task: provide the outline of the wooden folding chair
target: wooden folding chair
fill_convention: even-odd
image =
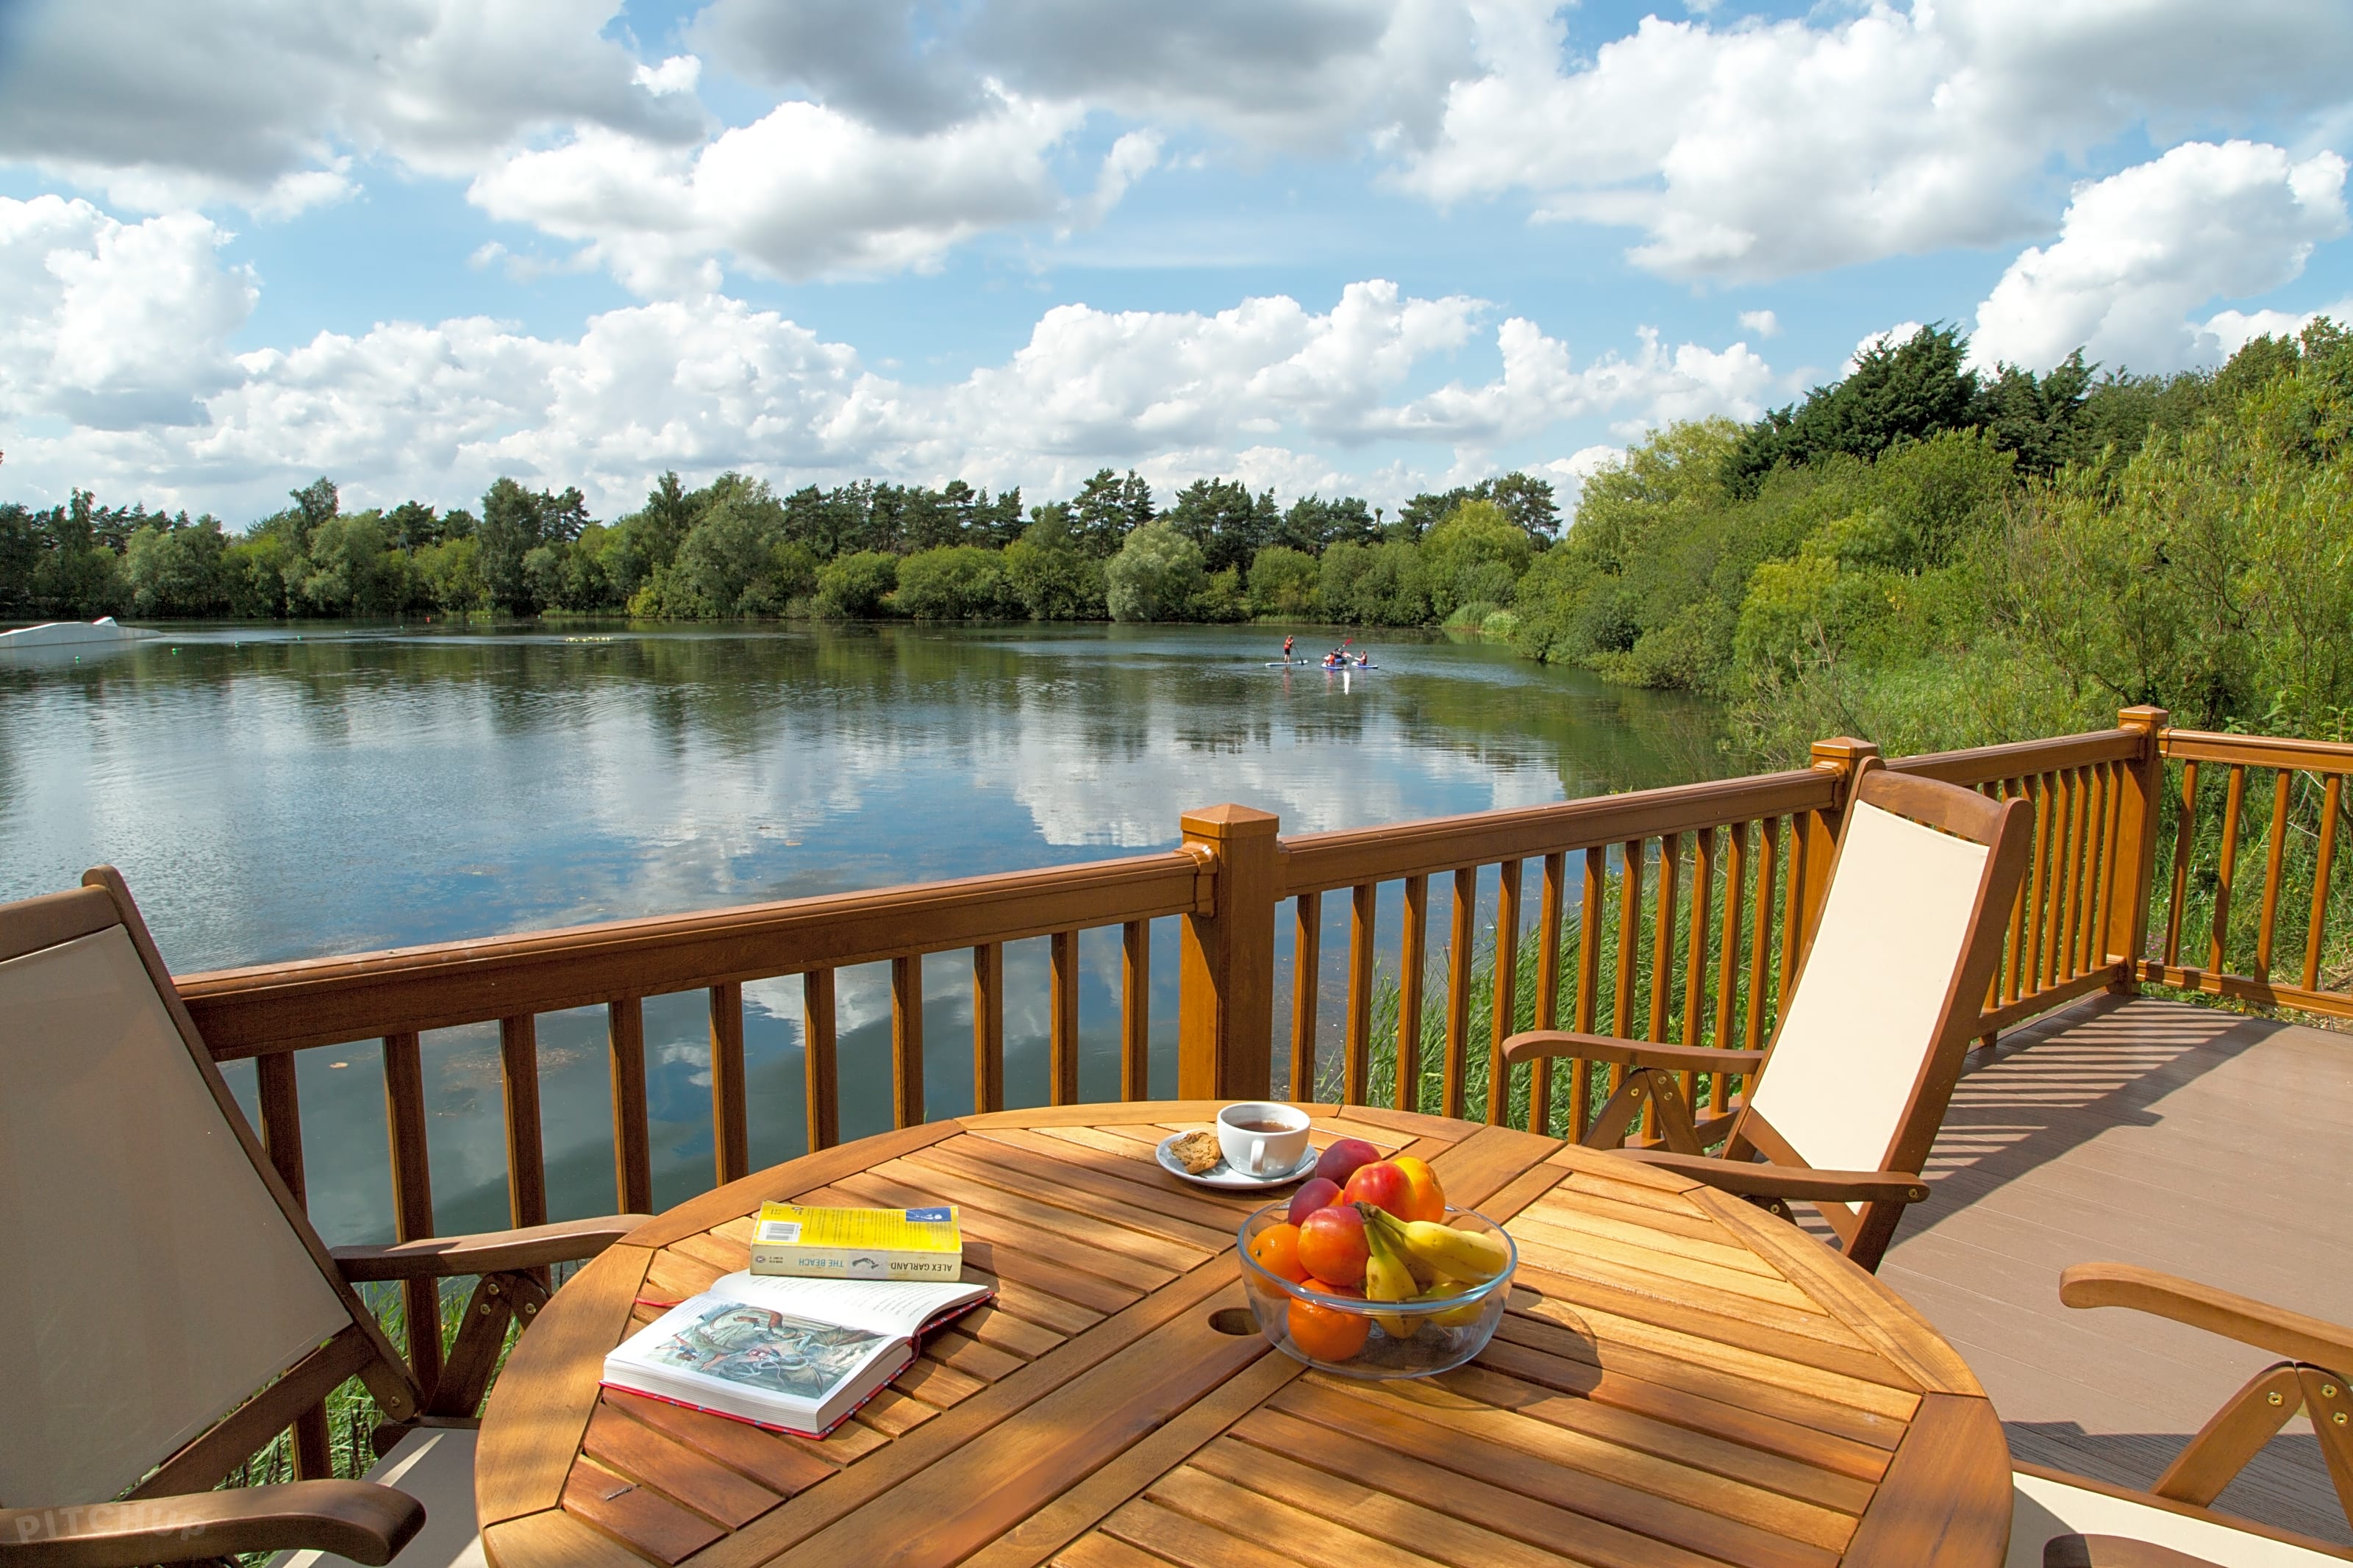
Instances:
[[[1875,1270],[1906,1205],[1927,1196],[1920,1173],[1969,1047],[2030,852],[2031,824],[2023,802],[2000,803],[1958,786],[1888,772],[1872,758],[1859,775],[1842,820],[1825,897],[1788,1005],[1764,1052],[1681,1047],[1565,1031],[1525,1032],[1504,1042],[1508,1064],[1556,1056],[1611,1064],[1623,1074],[1582,1141],[1596,1148],[1617,1148],[1648,1104],[1667,1147],[1625,1151],[1787,1214],[1791,1199],[1815,1203],[1854,1262]],[[1748,1077],[1750,1088],[1726,1128],[1722,1156],[1708,1157],[1677,1079],[1686,1071]]]
[[[2147,1491],[2135,1491],[2041,1467],[2017,1466],[2009,1568],[2313,1568],[2353,1561],[2347,1549],[2213,1511],[2210,1506],[2272,1437],[2299,1412],[2308,1416],[2341,1508],[2353,1519],[2353,1330],[2157,1271],[2103,1261],[2069,1268],[2062,1276],[2061,1300],[2071,1308],[2123,1307],[2149,1312],[2287,1358],[2258,1373],[2205,1425]]]
[[[327,1248],[269,1163],[197,1034],[120,875],[100,867],[76,890],[0,907],[0,1237],[9,1266],[0,1273],[0,1383],[8,1403],[0,1428],[0,1563],[106,1568],[306,1548],[360,1563],[431,1568],[479,1557],[471,1474],[475,1416],[511,1322],[533,1316],[545,1299],[539,1270],[598,1252],[644,1219],[630,1215],[379,1247]],[[227,1490],[211,1489],[336,1387],[356,1375],[386,1414],[373,1476],[401,1484],[319,1479]],[[432,1389],[421,1388],[353,1287],[353,1280],[481,1276],[458,1342]]]

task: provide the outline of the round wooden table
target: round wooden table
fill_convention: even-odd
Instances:
[[[1215,1313],[1241,1306],[1234,1229],[1254,1203],[1184,1184],[1157,1168],[1152,1148],[1169,1131],[1206,1124],[1213,1102],[1072,1106],[967,1117],[879,1135],[792,1161],[678,1206],[593,1261],[556,1294],[512,1353],[490,1399],[480,1440],[476,1489],[487,1551],[501,1568],[595,1563],[1101,1565],[1655,1564],[1825,1568],[1842,1561],[1932,1568],[1992,1568],[2003,1559],[2010,1515],[2010,1461],[2000,1425],[1966,1364],[1901,1299],[1781,1219],[1636,1162],[1502,1128],[1362,1108],[1313,1107],[1318,1142],[1350,1134],[1430,1160],[1454,1203],[1506,1222],[1521,1250],[1512,1312],[1478,1361],[1436,1380],[1366,1384],[1311,1371]],[[814,1443],[598,1388],[602,1356],[661,1308],[746,1265],[750,1216],[765,1200],[870,1205],[962,1205],[967,1277],[992,1277],[998,1299],[928,1342],[919,1362],[829,1439]]]

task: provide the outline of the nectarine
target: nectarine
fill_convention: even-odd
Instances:
[[[1316,1175],[1304,1183],[1294,1194],[1286,1216],[1291,1225],[1299,1225],[1311,1214],[1341,1200],[1340,1184]]]
[[[1358,1167],[1380,1158],[1380,1152],[1367,1141],[1356,1138],[1341,1138],[1326,1147],[1319,1157],[1314,1172],[1315,1176],[1343,1184]]]
[[[1356,1287],[1363,1282],[1369,1254],[1362,1216],[1352,1206],[1335,1205],[1312,1213],[1300,1226],[1296,1252],[1299,1264],[1315,1279]]]
[[[1406,1172],[1390,1161],[1377,1160],[1358,1167],[1349,1177],[1342,1192],[1343,1202],[1366,1202],[1401,1218],[1409,1218],[1407,1210],[1412,1200],[1411,1182]]]

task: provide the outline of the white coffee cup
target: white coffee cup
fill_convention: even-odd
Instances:
[[[1275,1102],[1242,1102],[1225,1107],[1217,1118],[1217,1131],[1221,1152],[1229,1166],[1241,1174],[1255,1176],[1286,1176],[1300,1163],[1309,1143],[1309,1118],[1295,1107]]]

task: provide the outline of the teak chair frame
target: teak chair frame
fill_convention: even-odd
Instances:
[[[68,1506],[0,1509],[0,1567],[21,1561],[64,1568],[137,1568],[144,1563],[205,1562],[245,1552],[317,1549],[374,1565],[387,1563],[424,1523],[423,1506],[396,1489],[359,1480],[321,1479],[214,1491],[213,1488],[349,1379],[358,1377],[386,1416],[372,1436],[380,1456],[416,1426],[473,1426],[512,1323],[531,1321],[548,1299],[547,1267],[593,1257],[649,1217],[628,1215],[385,1245],[327,1247],[269,1159],[200,1037],[122,877],[111,865],[88,870],[79,889],[0,908],[0,962],[121,927],[237,1146],[347,1312],[347,1325],[161,1463],[119,1500],[70,1500]],[[432,1387],[422,1387],[354,1287],[358,1281],[437,1279],[479,1275],[459,1336]]]
[[[1612,1064],[1623,1076],[1581,1140],[1589,1148],[1618,1149],[1647,1103],[1666,1147],[1622,1150],[1628,1156],[1672,1169],[1787,1215],[1790,1200],[1813,1202],[1838,1237],[1845,1257],[1875,1271],[1907,1205],[1928,1196],[1921,1173],[1976,1033],[1982,1003],[2001,952],[2006,918],[2021,882],[2031,851],[2031,815],[2021,801],[2000,802],[1957,785],[1891,772],[1876,757],[1864,759],[1850,795],[1823,886],[1834,888],[1855,813],[1864,804],[1988,848],[1962,945],[1911,1089],[1880,1169],[1859,1171],[1813,1169],[1744,1095],[1738,1110],[1721,1125],[1723,1153],[1710,1157],[1677,1080],[1686,1071],[1762,1079],[1783,1038],[1779,1026],[1763,1051],[1676,1046],[1571,1031],[1531,1031],[1507,1039],[1504,1055],[1509,1065],[1554,1056]],[[1799,959],[1789,993],[1793,999],[1806,982],[1810,951]]]
[[[2019,1465],[2024,1473],[2246,1534],[2267,1537],[2327,1555],[2353,1558],[2345,1549],[2213,1512],[2210,1507],[2272,1437],[2299,1413],[2308,1416],[2340,1508],[2353,1525],[2353,1330],[2159,1271],[2116,1262],[2092,1262],[2071,1267],[2061,1277],[2060,1300],[2070,1308],[2121,1307],[2147,1312],[2284,1357],[2255,1373],[2199,1431],[2145,1493],[2040,1467]],[[2212,1568],[2210,1562],[2159,1544],[2111,1534],[2061,1534],[2046,1542],[2043,1560],[2050,1568]]]

